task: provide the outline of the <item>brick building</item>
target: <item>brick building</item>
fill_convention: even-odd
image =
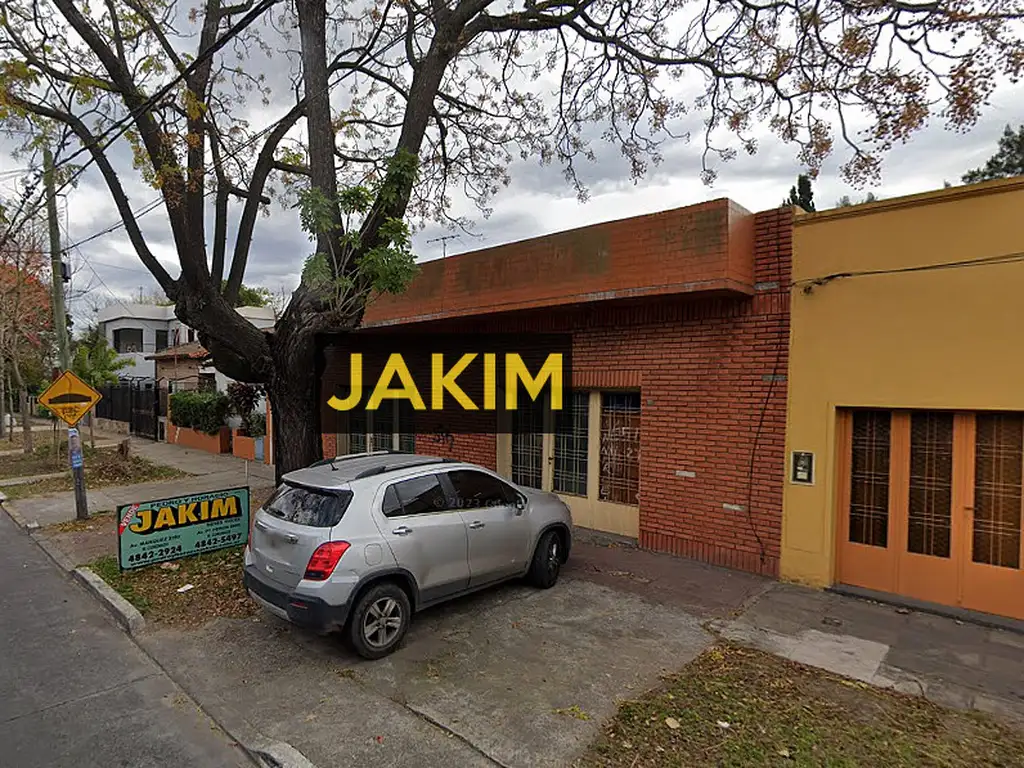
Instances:
[[[455,435],[449,443],[416,431],[402,410],[379,412],[370,424],[324,407],[323,440],[326,456],[382,448],[410,449],[479,462],[522,484],[557,491],[570,505],[577,525],[637,539],[642,547],[772,576],[778,574],[782,507],[791,249],[791,211],[787,207],[754,214],[725,199],[592,226],[428,262],[404,295],[380,298],[368,310],[360,333],[415,332],[572,332],[572,387],[566,409],[556,417],[538,410],[549,432],[541,437],[511,424],[490,434]],[[339,357],[327,351],[319,400],[346,386]]]

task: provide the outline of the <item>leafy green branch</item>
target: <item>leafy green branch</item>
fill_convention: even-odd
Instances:
[[[357,185],[343,188],[334,199],[319,189],[310,186],[298,192],[298,203],[301,226],[312,242],[318,241],[321,235],[332,235],[324,239],[330,244],[331,252],[325,253],[318,251],[306,258],[302,273],[302,282],[336,312],[346,312],[370,293],[402,293],[418,272],[412,248],[410,228],[402,219],[385,215],[375,230],[371,242],[363,242],[364,225],[369,217],[392,206],[401,190],[410,188],[417,174],[417,159],[400,152],[392,161],[386,178],[378,186]],[[334,231],[336,211],[341,213],[341,232]]]

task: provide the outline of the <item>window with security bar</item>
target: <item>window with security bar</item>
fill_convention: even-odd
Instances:
[[[368,428],[369,430],[367,412],[361,411],[352,411],[347,414],[348,420],[349,445],[348,450],[349,453],[361,453],[367,451],[368,437]]]
[[[411,403],[406,400],[392,400],[383,402],[379,408],[371,412],[361,410],[349,412],[349,453],[385,450],[415,451],[415,411]]]
[[[910,467],[908,522],[908,552],[944,558],[950,557],[951,547],[953,451],[954,418],[952,413],[914,412],[911,417]]]
[[[590,393],[585,391],[575,391],[568,393],[561,410],[555,412],[554,457],[553,487],[556,492],[582,496],[587,496],[588,460],[588,430]]]
[[[520,485],[541,489],[543,480],[543,444],[544,402],[532,401],[530,405],[521,407],[512,413],[512,481]]]
[[[398,417],[398,422],[396,426],[397,447],[399,451],[414,453],[416,432],[415,425],[415,410],[411,402],[407,400],[397,401]]]
[[[379,408],[369,413],[370,451],[394,450],[395,437],[394,432],[394,411],[395,401],[383,401]]]
[[[849,540],[854,543],[885,548],[888,543],[891,417],[888,411],[855,411],[852,420],[852,447],[850,489]]]
[[[1022,506],[1022,484],[1024,469],[1024,418],[1021,414],[979,413],[976,418],[975,475],[975,493],[972,544],[972,562],[1013,569],[1020,569]]]
[[[601,398],[600,466],[599,500],[632,506],[638,504],[641,412],[641,398],[639,392],[602,392]]]

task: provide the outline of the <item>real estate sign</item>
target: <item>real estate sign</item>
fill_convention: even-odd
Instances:
[[[125,505],[118,509],[119,564],[123,571],[239,545],[246,543],[249,532],[249,489],[243,487]]]

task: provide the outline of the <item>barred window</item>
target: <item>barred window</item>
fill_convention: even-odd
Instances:
[[[569,394],[562,410],[555,412],[555,423],[554,470],[553,485],[556,492],[583,496],[587,496],[588,460],[588,429],[590,392],[575,391]]]
[[[889,413],[884,411],[857,411],[853,415],[850,520],[849,541],[870,546],[886,547],[888,542],[890,443],[891,418]]]
[[[601,397],[600,470],[599,499],[611,502],[630,505],[638,505],[639,483],[640,434],[641,405],[639,392],[603,392]]]

